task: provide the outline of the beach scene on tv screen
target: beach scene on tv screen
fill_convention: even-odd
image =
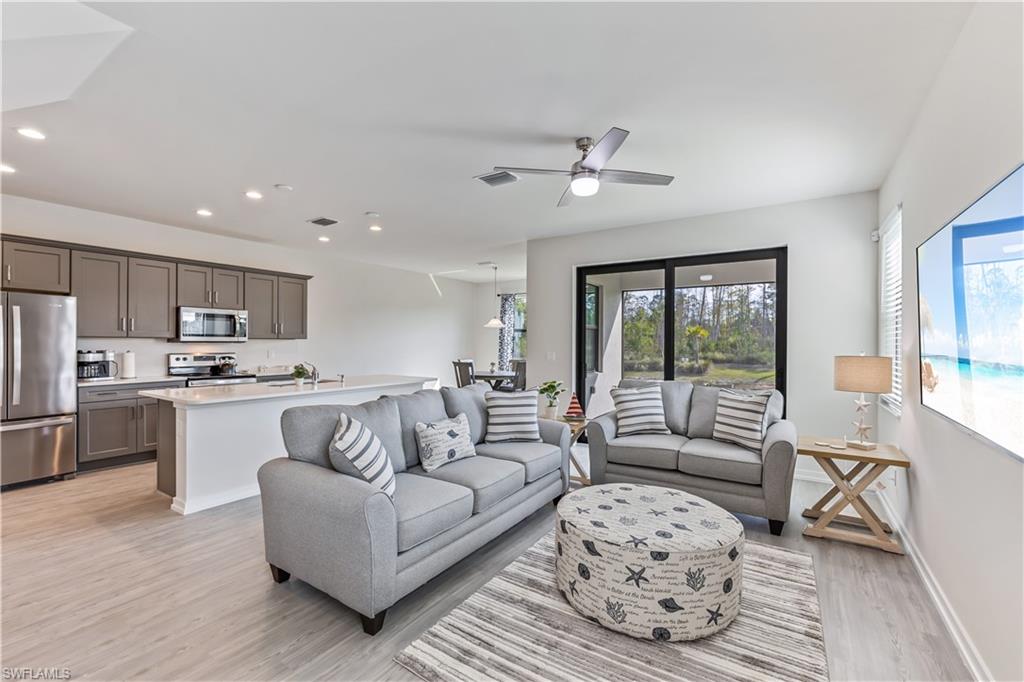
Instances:
[[[918,248],[922,403],[972,430],[1024,459],[1024,166],[1008,177]]]

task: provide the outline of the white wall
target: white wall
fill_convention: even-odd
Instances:
[[[475,339],[474,350],[472,354],[467,356],[473,359],[478,367],[483,368],[489,367],[491,362],[497,362],[499,330],[484,328],[485,323],[498,314],[499,303],[495,295],[493,282],[475,284],[474,305],[474,315],[472,320],[473,332]],[[524,293],[526,289],[526,280],[511,280],[504,282],[498,282],[498,294],[507,294]],[[527,342],[529,345],[529,334],[530,322],[528,317],[527,322]],[[453,369],[448,372],[453,375]]]
[[[80,339],[79,348],[136,351],[139,376],[165,374],[166,353],[219,349],[239,352],[241,366],[292,364],[301,360],[315,363],[324,376],[335,374],[396,373],[438,377],[444,385],[455,383],[450,360],[473,352],[475,341],[475,285],[439,277],[445,296],[439,299],[425,274],[347,261],[333,251],[311,252],[202,233],[196,231],[8,195],[2,195],[2,232],[159,254],[312,275],[309,285],[308,340],[252,341],[242,344],[176,344],[150,339]]]
[[[852,417],[852,395],[832,390],[833,355],[875,351],[877,346],[876,249],[869,236],[877,225],[877,195],[873,191],[836,197],[528,242],[528,313],[529,319],[528,384],[556,378],[569,383],[573,377],[574,266],[661,257],[788,246],[789,300],[788,345],[788,414],[805,434],[838,435],[846,432]],[[801,457],[800,467],[813,471],[815,464]]]
[[[880,193],[879,220],[902,201],[903,261],[904,396],[901,419],[882,416],[882,437],[897,438],[913,464],[888,496],[916,550],[922,566],[968,652],[968,660],[980,678],[1024,680],[1024,548],[1024,463],[973,437],[954,424],[920,405],[915,248],[1024,160],[1022,7],[1020,3],[976,5],[938,77]]]

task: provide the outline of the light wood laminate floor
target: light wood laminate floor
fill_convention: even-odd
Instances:
[[[264,560],[260,500],[253,498],[185,517],[170,512],[167,498],[154,491],[155,464],[81,474],[78,479],[11,490],[0,495],[2,530],[2,665],[10,667],[68,667],[75,679],[305,679],[384,680],[413,678],[391,660],[394,655],[553,527],[553,509],[550,505],[391,608],[383,631],[373,639],[363,634],[357,614],[299,580],[275,585]],[[968,671],[908,559],[876,550],[803,537],[799,511],[824,491],[820,485],[796,482],[792,517],[782,537],[769,536],[765,521],[743,517],[749,539],[809,551],[814,557],[832,680],[969,679]]]

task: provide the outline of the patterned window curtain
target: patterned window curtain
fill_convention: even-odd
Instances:
[[[502,371],[510,371],[513,349],[515,314],[515,294],[501,294],[499,316],[504,326],[499,330],[498,345],[498,368]]]

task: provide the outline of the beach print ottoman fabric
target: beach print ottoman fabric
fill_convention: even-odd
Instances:
[[[453,418],[429,423],[418,422],[415,426],[415,433],[422,467],[426,472],[434,471],[445,464],[476,455],[470,435],[468,419],[463,412]]]
[[[745,534],[739,521],[720,507],[687,492],[653,486],[630,484],[608,484],[587,487],[563,497],[556,510],[556,580],[567,601],[581,614],[607,628],[639,638],[666,641],[692,640],[705,637],[726,627],[739,614]]]

